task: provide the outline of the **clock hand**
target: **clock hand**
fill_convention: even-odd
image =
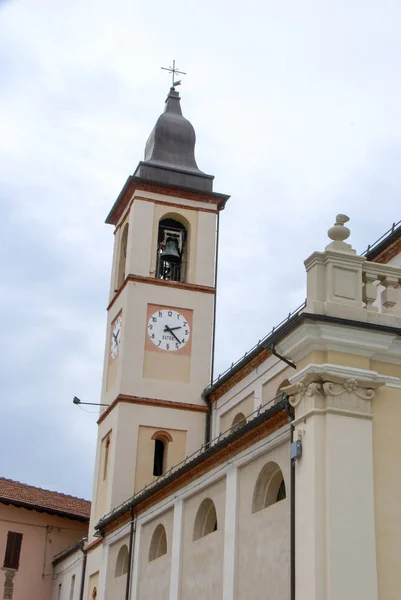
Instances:
[[[172,330],[173,329],[170,329],[166,324],[165,327],[164,331],[167,332],[171,333],[177,341],[178,343],[182,343],[181,342]],[[174,329],[176,329],[175,327]]]
[[[169,331],[178,330],[176,329],[182,328],[182,326],[179,326],[175,327],[169,328]],[[167,328],[167,325],[166,326]]]

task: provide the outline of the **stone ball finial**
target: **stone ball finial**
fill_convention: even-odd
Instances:
[[[350,220],[348,216],[343,214],[338,214],[336,217],[336,221],[333,227],[328,230],[328,235],[330,239],[336,242],[342,242],[347,239],[350,235],[350,230],[344,224]]]

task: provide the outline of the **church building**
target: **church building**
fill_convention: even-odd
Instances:
[[[182,114],[179,93],[171,87],[163,110],[146,143],[144,159],[126,182],[107,217],[115,238],[109,298],[102,392],[93,491],[88,540],[60,554],[54,562],[53,600],[398,600],[401,596],[401,532],[400,507],[401,409],[401,226],[395,228],[360,256],[348,241],[347,215],[338,215],[328,233],[328,245],[306,259],[306,302],[219,377],[211,382],[214,343],[219,219],[230,197],[213,189],[213,176],[200,171],[195,160],[195,131]],[[76,586],[71,596],[70,581]]]

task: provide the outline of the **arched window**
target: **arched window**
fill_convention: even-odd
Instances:
[[[119,254],[118,262],[117,281],[116,290],[118,290],[124,282],[126,273],[126,258],[127,254],[128,234],[128,223],[126,223],[121,236]]]
[[[154,560],[158,558],[163,555],[167,554],[167,540],[165,528],[162,524],[158,524],[152,536],[149,551],[149,562]]]
[[[193,541],[197,540],[217,530],[217,516],[215,507],[214,502],[209,498],[205,498],[202,502],[197,512],[194,525]]]
[[[125,543],[119,550],[116,562],[115,571],[115,578],[119,577],[127,573],[128,569],[128,565],[129,557],[128,548]]]
[[[274,462],[267,462],[261,470],[257,479],[253,496],[252,509],[252,513],[254,513],[264,509],[286,498],[286,491],[285,484],[282,472],[279,466]]]
[[[160,476],[164,473],[166,469],[167,459],[167,451],[168,443],[173,441],[171,434],[166,431],[159,431],[153,434],[152,439],[155,443],[154,448],[153,475],[156,476]]]
[[[155,440],[154,454],[154,458],[153,475],[156,476],[160,476],[164,473],[165,443],[163,439],[159,438]]]
[[[241,428],[241,427],[247,423],[245,416],[242,412],[239,412],[234,418],[232,423],[231,432],[234,432]]]
[[[109,458],[110,442],[111,444],[110,436],[108,435],[105,441],[104,446],[104,454],[103,475],[103,480],[105,480],[107,476],[108,464]]]
[[[157,252],[156,261],[156,277],[164,280],[181,281],[185,281],[185,275],[187,256],[186,242],[187,238],[187,229],[182,223],[173,218],[165,218],[159,221]]]

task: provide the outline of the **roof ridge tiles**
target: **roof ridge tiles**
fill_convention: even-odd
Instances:
[[[88,500],[60,492],[49,490],[0,476],[0,503],[13,505],[33,510],[66,516],[73,519],[88,520],[90,514],[91,502]]]
[[[72,495],[57,491],[30,484],[16,480],[0,476],[0,482],[4,481],[20,485],[26,487],[31,488],[52,494],[55,494],[76,500],[80,500],[84,502],[90,502],[90,500],[77,496]]]

